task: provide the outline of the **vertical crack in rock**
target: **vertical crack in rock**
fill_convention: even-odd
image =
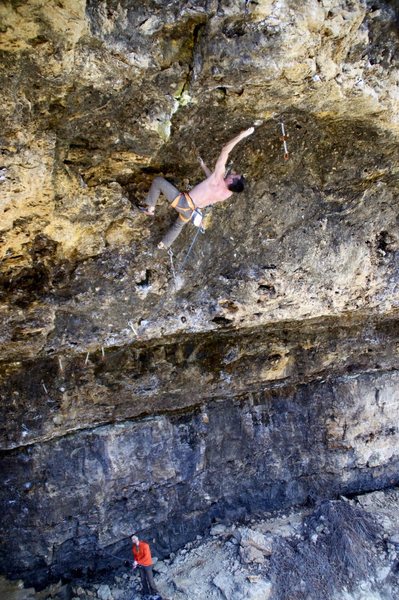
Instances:
[[[170,114],[169,125],[165,124],[165,130],[162,136],[164,142],[167,142],[170,138],[174,115],[179,111],[179,109],[191,103],[193,99],[190,94],[192,83],[199,74],[201,69],[201,52],[200,48],[201,42],[201,35],[206,26],[206,22],[202,22],[195,24],[192,33],[192,49],[191,60],[186,64],[187,71],[185,80],[179,83],[177,91],[172,94],[175,101]]]

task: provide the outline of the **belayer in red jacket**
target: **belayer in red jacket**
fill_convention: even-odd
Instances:
[[[133,568],[139,568],[144,596],[145,595],[157,595],[158,593],[153,577],[152,566],[152,560],[150,548],[148,543],[140,540],[135,534],[131,538],[133,544],[132,551],[134,559]]]

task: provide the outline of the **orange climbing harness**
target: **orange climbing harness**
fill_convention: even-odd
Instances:
[[[190,196],[187,192],[182,192],[171,202],[171,206],[176,209],[179,213],[179,218],[185,223],[191,220],[192,214],[196,208],[194,203]],[[179,206],[179,202],[183,195],[188,206],[186,207]],[[189,212],[190,215],[186,216],[186,213]]]

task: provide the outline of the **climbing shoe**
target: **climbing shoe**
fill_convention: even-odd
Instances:
[[[138,205],[137,207],[139,211],[150,217],[154,217],[155,212],[154,210],[150,210],[152,209],[146,205]]]

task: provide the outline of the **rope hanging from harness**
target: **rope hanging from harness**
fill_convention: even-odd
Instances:
[[[168,254],[170,258],[170,260],[171,270],[174,282],[175,288],[177,287],[176,271],[175,270],[173,258],[174,254],[173,255],[173,251],[170,247],[168,250]]]

